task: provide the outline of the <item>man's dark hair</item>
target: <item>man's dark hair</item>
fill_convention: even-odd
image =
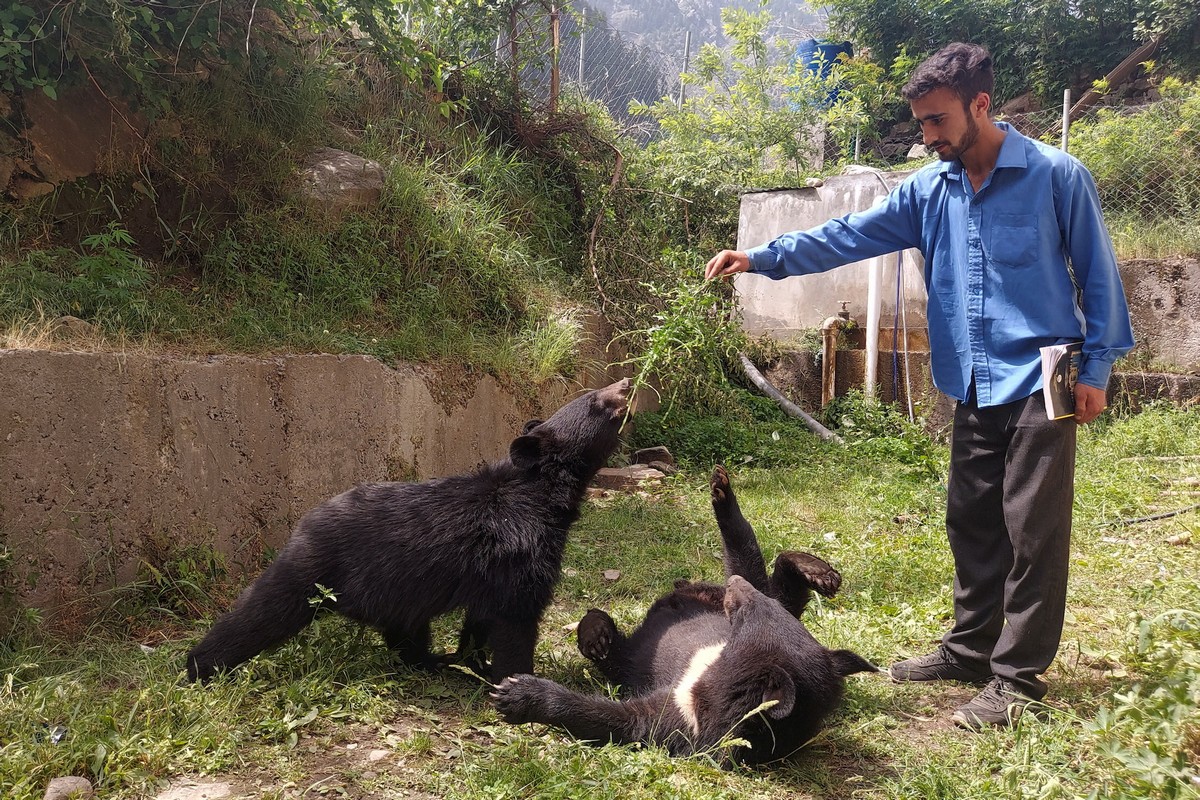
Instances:
[[[992,58],[987,49],[980,45],[960,42],[948,45],[925,60],[919,65],[901,91],[902,96],[910,102],[923,97],[940,88],[949,88],[959,97],[965,108],[981,92],[992,95],[994,84]]]

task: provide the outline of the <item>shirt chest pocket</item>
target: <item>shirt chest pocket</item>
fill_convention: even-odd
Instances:
[[[1036,215],[1028,214],[998,213],[992,218],[987,227],[987,234],[984,243],[991,260],[1011,266],[1028,266],[1037,260],[1039,239]]]

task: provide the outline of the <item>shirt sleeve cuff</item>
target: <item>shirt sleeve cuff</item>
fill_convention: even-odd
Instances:
[[[1082,364],[1078,378],[1078,382],[1103,390],[1107,389],[1113,366],[1112,362],[1093,357],[1085,360]]]
[[[772,277],[778,262],[778,257],[775,251],[771,249],[769,242],[746,250],[750,266],[750,272],[765,274]]]

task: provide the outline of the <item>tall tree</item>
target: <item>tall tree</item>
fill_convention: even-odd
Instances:
[[[903,51],[921,57],[952,41],[974,41],[988,46],[996,58],[997,96],[1001,102],[1029,90],[1051,101],[1065,88],[1083,89],[1107,72],[1144,40],[1157,33],[1170,37],[1166,57],[1195,68],[1195,46],[1187,43],[1195,38],[1200,17],[1200,0],[828,0],[831,29],[870,50],[876,63],[888,65]]]

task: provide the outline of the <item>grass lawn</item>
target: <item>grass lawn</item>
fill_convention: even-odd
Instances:
[[[660,798],[1195,798],[1200,790],[1200,513],[1193,511],[1137,522],[1200,504],[1200,411],[1155,407],[1137,416],[1103,419],[1081,430],[1069,614],[1045,707],[1012,730],[967,735],[949,724],[949,712],[974,692],[967,686],[898,686],[881,674],[850,677],[844,705],[821,734],[794,758],[765,768],[722,771],[706,758],[671,760],[658,749],[584,745],[542,726],[508,726],[493,713],[483,683],[458,671],[435,675],[393,669],[377,635],[334,616],[322,617],[300,637],[205,687],[181,684],[183,654],[238,588],[179,576],[134,587],[82,636],[57,637],[35,619],[22,620],[0,646],[0,797],[40,799],[50,777],[85,774],[104,798],[154,797],[184,779],[222,782],[235,797]],[[814,442],[787,467],[728,464],[744,513],[754,523],[768,560],[780,549],[807,549],[832,562],[845,576],[840,595],[811,604],[804,621],[824,645],[852,648],[880,666],[931,649],[951,621],[951,563],[943,532],[945,449],[928,445],[920,458],[896,458],[895,442],[868,438],[843,449]],[[708,502],[708,466],[697,464],[643,493],[592,498],[572,535],[555,603],[544,619],[536,660],[539,673],[569,685],[610,692],[578,653],[567,626],[591,607],[607,608],[620,625],[635,625],[653,600],[679,578],[721,579],[720,546]],[[438,623],[439,643],[454,647],[455,620]]]

